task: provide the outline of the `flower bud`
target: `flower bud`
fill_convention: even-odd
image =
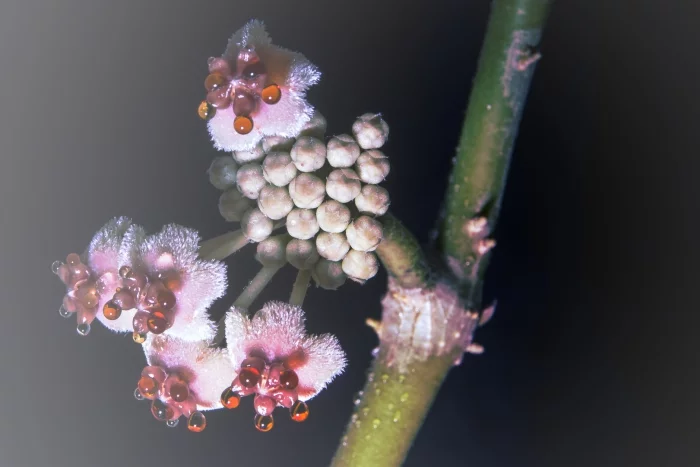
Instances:
[[[296,142],[292,148],[290,154],[293,161],[297,168],[303,172],[312,172],[318,170],[324,165],[326,156],[326,146],[322,141],[316,138],[308,136],[301,136]]]
[[[331,261],[338,261],[342,260],[349,250],[350,246],[344,233],[336,233],[320,232],[316,238],[316,247],[320,256]]]
[[[360,216],[351,223],[346,230],[347,241],[354,250],[363,251],[374,251],[383,238],[383,229],[381,223],[375,219],[368,216]]]
[[[320,259],[316,264],[312,272],[313,278],[319,287],[329,290],[335,290],[344,284],[347,278],[346,274],[344,273],[340,262],[331,261],[324,259]]]
[[[323,202],[325,195],[325,185],[323,181],[315,175],[308,173],[301,173],[293,179],[289,185],[289,194],[297,207],[308,209],[315,209]]]
[[[292,147],[295,141],[295,138],[278,136],[268,136],[262,140],[262,148],[264,152],[268,154],[272,152],[279,151],[288,152]]]
[[[373,277],[378,272],[379,266],[378,260],[375,254],[371,252],[363,252],[351,249],[346,255],[342,262],[342,270],[352,279],[361,283]]]
[[[265,156],[265,152],[262,144],[258,144],[252,149],[248,151],[237,151],[233,153],[233,158],[240,164],[245,164],[253,162],[258,162],[262,160]]]
[[[211,184],[216,188],[220,190],[225,190],[236,185],[236,174],[238,166],[231,156],[227,155],[228,156],[219,156],[214,159],[208,170],[209,179]]]
[[[276,186],[287,186],[296,175],[297,173],[297,169],[288,152],[272,152],[263,160],[263,176],[268,182]]]
[[[237,174],[237,183],[239,191],[246,197],[250,199],[257,199],[260,191],[266,184],[265,180],[262,173],[262,168],[260,164],[254,163],[249,163],[240,167]]]
[[[327,158],[330,165],[337,168],[344,168],[351,167],[357,159],[361,151],[359,146],[352,136],[345,134],[341,134],[330,139],[327,145]]]
[[[256,260],[264,266],[271,267],[282,267],[286,262],[286,242],[284,238],[286,236],[277,236],[273,237],[270,237],[260,242],[257,247],[257,252],[255,256]]]
[[[300,133],[300,136],[310,136],[321,139],[323,138],[327,127],[327,122],[324,116],[320,112],[316,110],[313,115],[310,121],[305,124]]]
[[[346,203],[353,200],[361,191],[361,182],[356,172],[351,169],[336,169],[329,174],[326,183],[326,190],[329,196],[339,202]]]
[[[380,216],[387,212],[390,204],[389,192],[383,187],[376,185],[367,185],[363,186],[360,194],[355,199],[356,208],[361,212],[369,213]]]
[[[292,210],[288,215],[286,219],[286,226],[289,234],[295,238],[304,240],[312,238],[318,231],[319,227],[314,211],[309,209],[301,209],[297,208]]]
[[[245,212],[252,207],[252,203],[249,199],[244,197],[237,189],[230,189],[222,193],[219,199],[219,210],[222,216],[226,221],[233,222],[240,221]]]
[[[259,242],[267,238],[272,233],[273,227],[273,221],[264,214],[258,208],[252,208],[245,213],[241,221],[241,227],[246,238],[255,242]]]
[[[349,208],[343,204],[333,200],[327,200],[320,205],[316,211],[317,220],[321,229],[327,232],[338,233],[345,231],[351,219],[351,214]]]
[[[389,159],[379,150],[369,150],[362,153],[358,158],[356,164],[356,169],[361,180],[366,183],[373,184],[377,184],[384,180],[389,173],[390,169]]]
[[[273,220],[278,220],[287,216],[294,206],[292,199],[286,187],[278,187],[271,185],[267,185],[259,192],[258,203],[258,208],[269,218]]]
[[[359,117],[352,126],[352,131],[360,146],[364,149],[374,149],[382,147],[388,138],[389,130],[388,124],[382,119],[380,114],[367,113]]]
[[[313,242],[308,240],[293,239],[286,245],[286,260],[295,267],[299,269],[310,269],[319,259],[319,255]]]

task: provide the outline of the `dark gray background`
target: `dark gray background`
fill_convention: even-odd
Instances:
[[[160,426],[132,395],[144,358],[129,338],[111,335],[98,325],[87,339],[75,335],[74,324],[56,315],[64,289],[48,269],[52,261],[85,247],[93,232],[113,215],[128,215],[153,230],[170,221],[197,228],[208,238],[228,229],[216,210],[217,195],[204,174],[215,153],[195,109],[202,96],[207,57],[221,53],[230,34],[252,17],[263,19],[276,43],[304,52],[325,74],[309,97],[330,121],[330,133],[346,132],[355,116],[368,111],[382,111],[393,129],[387,150],[394,164],[388,182],[395,214],[426,241],[442,195],[488,13],[488,0],[432,0],[423,4],[370,0],[333,5],[311,1],[1,0],[0,11],[0,451],[0,466],[114,466],[327,465],[352,409],[352,395],[361,388],[375,338],[362,321],[377,315],[386,277],[382,274],[363,288],[350,283],[337,293],[312,290],[306,302],[312,332],[335,332],[351,358],[347,372],[310,404],[311,418],[300,426],[281,417],[271,434],[254,431],[250,403],[234,413],[212,412],[207,430],[199,435]],[[698,11],[688,2],[601,2],[560,0],[553,10],[512,166],[487,293],[501,300],[495,319],[476,336],[488,351],[452,370],[405,465],[483,466],[698,465],[698,370],[697,331],[698,189]],[[240,254],[230,272],[232,294],[213,309],[218,317],[255,271],[249,252]],[[265,296],[286,299],[294,275],[288,270]]]

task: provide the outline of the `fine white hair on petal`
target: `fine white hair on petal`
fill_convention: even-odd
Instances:
[[[115,217],[105,224],[93,237],[88,248],[87,259],[88,265],[94,274],[99,276],[109,271],[117,271],[119,260],[118,256],[123,237],[125,233],[130,226],[132,221],[126,217]]]
[[[148,275],[154,277],[160,272],[176,271],[180,274],[181,288],[175,292],[176,302],[174,310],[175,319],[172,326],[166,331],[168,335],[187,340],[205,340],[213,338],[215,331],[215,324],[210,320],[207,311],[211,304],[225,293],[227,283],[225,263],[215,260],[203,260],[198,257],[200,236],[195,230],[173,224],[164,226],[160,233],[146,237],[140,246],[140,261],[142,261]]]
[[[329,383],[332,379],[343,371],[346,365],[346,357],[336,337],[329,334],[318,336],[307,336],[305,332],[303,309],[283,302],[272,301],[265,304],[251,320],[247,316],[245,310],[233,307],[228,313],[226,319],[226,331],[227,347],[233,366],[237,369],[243,360],[252,354],[264,355],[268,362],[282,361],[291,356],[298,360],[301,354],[301,363],[294,368],[299,378],[298,392],[300,400],[307,400],[313,397]]]
[[[178,372],[188,381],[190,389],[198,401],[198,410],[209,410],[223,408],[220,401],[221,393],[225,388],[230,386],[236,375],[236,372],[227,355],[225,349],[211,348],[208,341],[184,341],[171,336],[159,335],[161,336],[149,336],[143,347],[148,365],[157,365],[164,369],[167,373]]]
[[[136,224],[132,224],[125,233],[119,251],[119,267],[124,266],[128,266],[132,268],[143,267],[143,264],[140,264],[140,260],[139,256],[141,245],[146,237],[145,229],[141,226]]]
[[[127,235],[135,226],[128,217],[116,217],[103,226],[94,236],[88,248],[88,263],[94,275],[101,278],[105,287],[101,294],[97,307],[96,318],[108,329],[115,332],[126,332],[132,330],[132,322],[136,309],[124,311],[117,320],[109,320],[104,317],[102,310],[106,302],[110,300],[116,291],[118,283],[118,270],[121,264],[120,253]]]

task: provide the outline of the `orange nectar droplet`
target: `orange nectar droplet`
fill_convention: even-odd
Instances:
[[[121,315],[122,311],[121,307],[116,304],[113,300],[109,300],[111,301],[106,302],[103,308],[103,313],[106,319],[110,320],[114,320],[118,319]]]
[[[262,416],[264,415],[256,414],[254,421],[256,429],[262,432],[269,432],[274,426],[274,421],[271,415]]]
[[[158,384],[156,380],[148,376],[144,376],[139,379],[138,384],[138,389],[141,394],[146,398],[150,399],[154,399],[158,392]]]
[[[146,338],[147,337],[145,333],[142,333],[134,332],[132,336],[133,341],[138,344],[142,344],[145,342]]]
[[[262,90],[261,95],[263,101],[268,104],[273,105],[279,102],[281,98],[281,90],[279,86],[275,84],[272,84],[267,86]]]
[[[251,118],[246,116],[239,116],[234,119],[233,125],[236,132],[243,135],[247,134],[251,132],[253,128],[253,122]]]
[[[153,311],[147,321],[147,325],[150,332],[154,334],[160,334],[164,332],[168,327],[168,321],[164,313],[160,311]]]
[[[238,407],[240,403],[240,397],[237,393],[233,391],[231,387],[227,387],[222,393],[221,398],[221,402],[224,407],[228,409],[234,409]]]
[[[226,84],[226,79],[221,73],[215,72],[208,75],[205,80],[204,83],[205,88],[207,91],[211,91],[220,87]]]
[[[216,109],[210,103],[204,100],[199,104],[197,111],[199,117],[203,120],[207,120],[212,119],[216,112]]]
[[[305,421],[308,417],[309,413],[308,405],[304,401],[298,400],[293,405],[290,410],[290,415],[292,419],[297,422],[301,422]]]
[[[193,432],[199,432],[203,431],[206,427],[206,419],[204,415],[199,411],[194,411],[190,416],[188,420],[188,429]]]

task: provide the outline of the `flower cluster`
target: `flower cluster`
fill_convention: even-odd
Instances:
[[[84,253],[68,255],[65,262],[57,261],[51,267],[67,288],[59,314],[65,318],[77,316],[79,334],[87,335],[95,318],[113,332],[132,332],[134,342],[141,344],[147,359],[133,393],[138,400],[149,400],[152,416],[173,428],[184,415],[189,431],[201,432],[206,426],[205,410],[236,408],[244,396],[254,395],[255,427],[268,432],[274,425],[273,412],[278,406],[288,410],[292,419],[301,423],[310,415],[307,403],[345,368],[346,358],[336,338],[329,334],[314,336],[305,333],[303,309],[284,302],[268,302],[250,318],[247,309],[262,288],[246,288],[218,326],[211,319],[207,309],[227,291],[226,268],[221,259],[248,242],[258,243],[256,257],[266,273],[289,262],[301,271],[294,290],[305,290],[311,276],[322,288],[337,289],[348,277],[361,282],[375,275],[379,264],[373,251],[382,239],[382,226],[376,218],[388,210],[389,194],[378,184],[389,174],[389,161],[380,150],[388,137],[388,127],[380,115],[368,114],[357,119],[351,134],[324,139],[326,120],[305,101],[305,90],[319,80],[319,71],[300,54],[272,45],[261,23],[253,20],[233,35],[223,55],[209,59],[209,74],[205,80],[206,98],[199,107],[199,115],[206,120],[215,148],[233,153],[215,159],[208,172],[212,184],[222,191],[219,208],[226,220],[240,222],[243,228],[204,243],[193,229],[171,224],[152,236],[125,216],[112,219],[97,232]],[[274,229],[285,225],[287,234],[272,236]],[[262,274],[256,285],[269,279],[270,275]],[[304,299],[292,291],[295,304]],[[227,347],[219,346],[225,335]]]

